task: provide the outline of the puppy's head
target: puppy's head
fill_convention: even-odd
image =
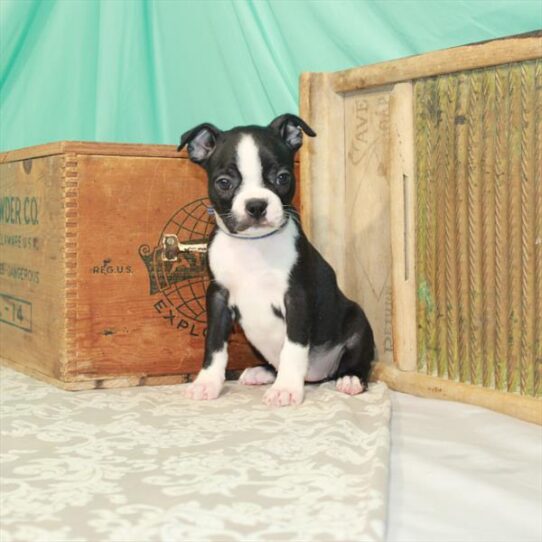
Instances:
[[[232,233],[240,233],[244,236],[258,236],[279,229],[287,219],[286,212],[295,192],[294,161],[295,153],[301,146],[304,133],[312,137],[316,135],[302,119],[294,115],[286,114],[278,117],[265,127],[255,126],[238,127],[228,131],[222,131],[208,123],[200,124],[182,135],[178,150],[187,145],[189,158],[207,171],[209,196],[213,204],[218,224]]]

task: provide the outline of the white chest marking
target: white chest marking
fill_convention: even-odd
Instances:
[[[288,287],[289,274],[297,258],[295,244],[298,233],[294,223],[290,222],[284,229],[269,237],[251,240],[233,238],[218,230],[209,250],[209,263],[216,280],[229,291],[229,306],[237,306],[241,316],[241,326],[252,343],[272,365],[278,367],[286,333],[286,323],[273,313],[272,306],[280,309],[285,315],[284,297]]]

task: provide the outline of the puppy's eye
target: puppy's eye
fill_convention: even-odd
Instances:
[[[279,186],[284,186],[289,183],[290,179],[290,174],[285,172],[280,174],[279,174],[276,179],[276,184],[281,185]]]
[[[225,191],[230,189],[232,185],[231,181],[229,179],[225,178],[220,178],[215,181],[215,185],[220,189]]]

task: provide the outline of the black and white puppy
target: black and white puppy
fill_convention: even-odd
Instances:
[[[338,287],[334,271],[307,239],[300,225],[299,216],[291,204],[295,192],[294,155],[301,145],[304,133],[312,137],[316,135],[302,119],[294,115],[286,114],[276,118],[268,127],[246,126],[223,131],[208,123],[199,125],[183,134],[178,149],[187,145],[190,158],[207,171],[209,196],[214,206],[216,227],[209,243],[208,256],[212,279],[206,295],[208,321],[203,368],[185,393],[191,399],[214,399],[219,395],[224,382],[228,357],[227,344],[234,320],[239,321],[249,341],[263,355],[264,365],[244,370],[239,380],[246,385],[273,384],[263,395],[265,404],[279,406],[302,403],[305,383],[337,379],[336,388],[349,395],[365,391],[374,353],[373,334],[367,318],[359,305],[345,297]]]

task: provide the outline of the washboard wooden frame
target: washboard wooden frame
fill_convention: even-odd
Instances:
[[[455,400],[484,406],[531,422],[542,423],[542,271],[541,216],[542,31],[529,33],[332,73],[303,73],[300,82],[300,114],[319,135],[307,140],[301,151],[302,217],[307,234],[335,268],[341,288],[363,305],[375,329],[378,362],[373,373],[394,389],[422,396]],[[479,150],[489,136],[496,151]],[[499,172],[501,158],[508,160],[504,177]],[[454,253],[453,265],[447,271],[448,253]],[[497,360],[502,345],[506,359]]]

